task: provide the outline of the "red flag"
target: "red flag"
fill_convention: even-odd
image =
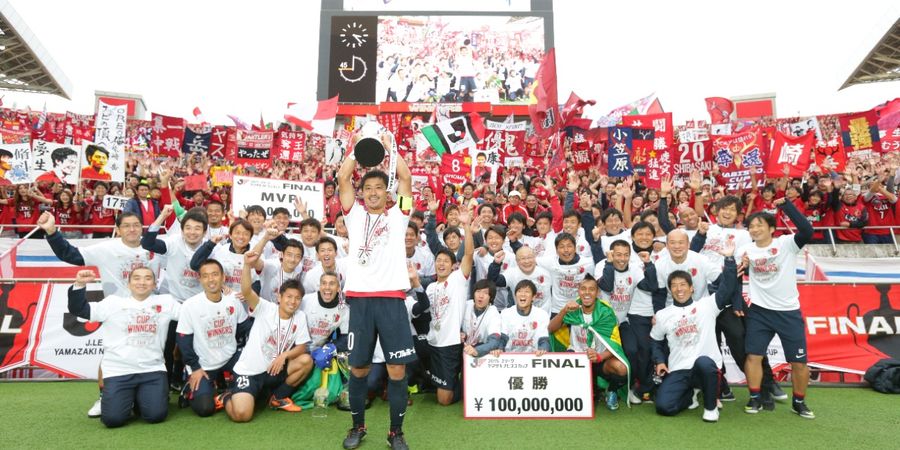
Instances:
[[[314,133],[331,138],[334,134],[335,119],[337,114],[338,104],[338,97],[337,95],[329,99],[320,101],[314,104],[302,103],[289,103],[287,112],[283,115],[285,120],[306,130],[312,131]]]
[[[576,94],[572,91],[569,98],[563,107],[561,114],[563,124],[562,125],[563,128],[571,126],[577,127],[583,129],[589,129],[592,121],[591,120],[582,118],[583,110],[586,105],[596,105],[596,100],[583,100]]]
[[[201,121],[202,113],[199,107],[194,107],[192,112],[196,120]]]
[[[226,155],[226,149],[228,132],[226,126],[215,126],[212,130],[209,151],[209,156],[213,158],[224,158]]]
[[[471,172],[471,158],[464,152],[458,152],[456,153],[446,153],[443,155],[439,171],[443,182],[459,185],[469,181],[469,175]]]
[[[726,123],[730,121],[730,117],[734,109],[734,103],[729,99],[721,97],[710,97],[705,99],[706,105],[711,118],[711,122],[714,124]]]
[[[534,103],[529,105],[529,113],[536,134],[541,137],[547,137],[559,130],[560,124],[556,74],[555,49],[551,48],[545,55],[536,74],[535,85],[532,94],[534,98]]]
[[[900,126],[900,98],[896,98],[874,109],[879,117],[878,124],[879,129],[890,133]]]
[[[797,178],[802,177],[809,167],[810,163],[810,153],[815,141],[815,133],[808,133],[799,137],[794,137],[777,131],[775,136],[773,148],[768,160],[766,175],[771,178],[780,178],[784,176],[784,167],[788,167],[790,170],[788,174],[789,177]]]
[[[846,156],[843,148],[838,139],[837,144],[832,146],[817,146],[815,149],[815,163],[820,168],[833,170],[838,173],[843,173],[846,166]]]
[[[152,116],[152,139],[150,146],[153,154],[176,158],[180,157],[182,148],[185,129],[186,124],[184,119],[177,117],[171,117],[153,113]]]
[[[551,157],[547,165],[547,174],[550,175],[558,171],[560,176],[565,171],[566,165],[565,148],[558,144],[563,138],[562,133],[553,138],[557,144],[555,150],[551,152]]]
[[[276,132],[273,150],[275,158],[287,161],[296,162],[302,162],[306,146],[306,133],[301,131],[280,130]]]
[[[657,189],[661,188],[661,179],[666,176],[671,176],[674,168],[672,158],[672,154],[671,149],[667,148],[662,150],[652,150],[648,153],[646,162],[644,182],[648,188]]]

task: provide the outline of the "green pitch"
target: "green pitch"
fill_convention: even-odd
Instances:
[[[748,395],[744,389],[736,389],[737,401],[726,404],[718,424],[705,424],[700,419],[701,410],[686,411],[676,417],[657,417],[651,404],[610,412],[600,405],[595,420],[469,421],[462,419],[462,406],[440,407],[430,394],[413,395],[414,404],[408,410],[404,429],[410,446],[415,449],[461,449],[702,448],[897,448],[900,424],[900,398],[861,388],[814,388],[808,394],[808,402],[818,418],[814,420],[802,419],[791,413],[787,403],[779,403],[775,411],[751,416],[741,412]],[[87,419],[86,412],[96,398],[96,384],[84,382],[55,382],[51,383],[0,383],[0,422],[3,430],[0,448],[211,448],[215,449],[300,447],[308,449],[339,448],[350,424],[349,413],[330,408],[327,419],[313,419],[309,411],[293,414],[262,409],[249,424],[232,424],[222,412],[205,419],[195,417],[190,409],[178,410],[172,399],[168,421],[157,425],[148,425],[137,420],[120,429],[106,430],[98,419]],[[387,403],[377,399],[367,415],[369,430],[363,449],[384,449],[388,424]]]

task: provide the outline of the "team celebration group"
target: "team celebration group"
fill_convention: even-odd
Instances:
[[[808,420],[816,417],[804,399],[809,377],[805,334],[796,282],[796,257],[804,245],[817,240],[806,203],[847,204],[848,196],[893,207],[897,196],[875,179],[863,196],[836,174],[797,187],[777,181],[751,197],[718,191],[696,173],[686,182],[687,198],[674,198],[675,184],[666,177],[649,207],[636,214],[631,199],[649,192],[637,180],[600,178],[588,187],[574,172],[557,179],[519,176],[505,191],[507,200],[499,209],[494,202],[498,193],[470,184],[438,194],[428,189],[414,202],[409,167],[398,157],[395,173],[360,169],[351,153],[325,188],[327,223],[336,225],[334,234],[325,233],[321,221],[305,215],[294,235],[289,209],[252,206],[234,217],[225,217],[226,206],[217,199],[154,208],[146,194],[136,198],[136,207],[115,217],[116,237],[78,249],[68,242],[50,211],[36,221],[57,257],[70,264],[97,267],[99,274],[83,269],[69,291],[69,313],[102,324],[104,353],[98,374],[101,396],[89,413],[110,427],[120,427],[136,416],[152,424],[166,419],[171,388],[199,416],[211,416],[221,409],[234,423],[252,421],[259,401],[284,412],[302,411],[295,395],[313,373],[329,367],[333,358],[346,357],[351,427],[342,446],[356,449],[367,434],[365,410],[375,396],[386,398],[390,411],[389,446],[407,449],[402,427],[411,389],[434,391],[441,406],[460,401],[462,355],[488,359],[504,352],[584,352],[591,363],[597,402],[614,412],[621,402],[653,404],[658,414],[666,416],[701,407],[703,421],[717,422],[722,403],[736,399],[724,379],[719,336],[746,375],[750,394],[745,413],[775,409],[775,400],[790,402],[789,410]],[[777,334],[791,368],[792,398],[774,381],[765,350]],[[90,284],[100,282],[104,299],[90,302]],[[744,277],[749,279],[749,297],[741,293]],[[307,211],[300,200],[294,208]]]

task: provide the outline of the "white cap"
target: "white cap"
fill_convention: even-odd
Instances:
[[[508,198],[509,197],[517,196],[515,197],[521,197],[521,193],[515,189],[508,194]]]

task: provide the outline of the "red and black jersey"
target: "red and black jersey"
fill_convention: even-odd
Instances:
[[[92,197],[85,200],[87,206],[86,223],[92,225],[109,225],[109,228],[93,228],[87,231],[89,232],[106,233],[111,233],[115,224],[115,210],[106,208],[103,207],[103,200],[95,197]]]
[[[889,202],[885,196],[879,193],[871,196],[868,200],[863,195],[860,198],[865,207],[868,214],[868,221],[867,226],[892,226],[896,224],[895,215],[896,204]],[[887,235],[891,234],[891,230],[887,228],[882,229],[865,229],[866,234],[877,235]]]

